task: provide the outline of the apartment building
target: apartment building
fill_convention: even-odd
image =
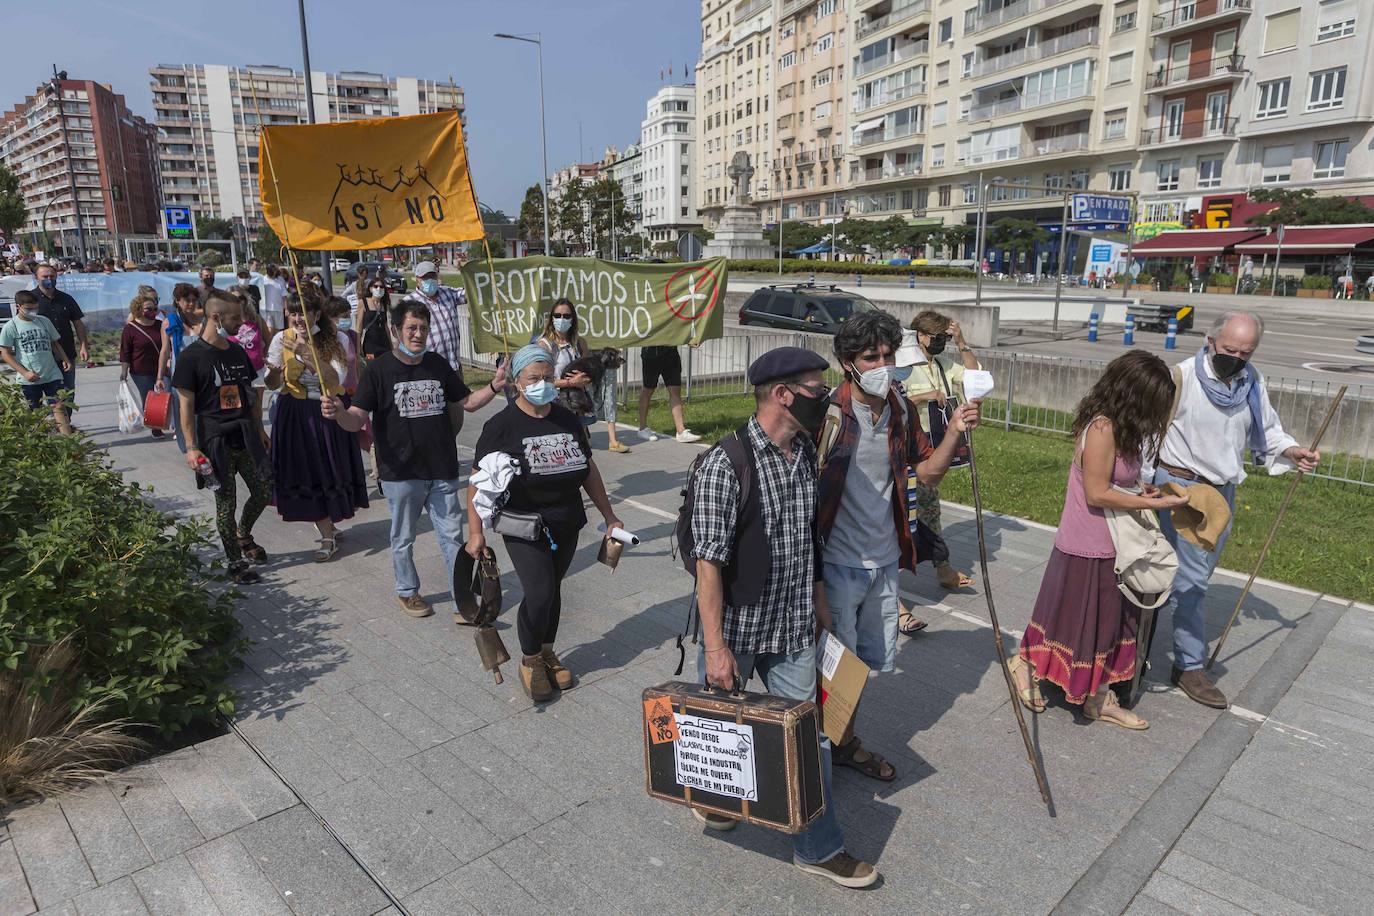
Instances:
[[[119,254],[117,242],[121,235],[150,234],[159,226],[157,194],[155,136],[152,126],[128,109],[124,97],[109,86],[89,80],[59,78],[40,85],[35,93],[0,116],[0,161],[18,176],[28,214],[20,233],[37,245],[43,245],[40,235],[44,228],[63,254],[90,257]],[[78,208],[87,250],[81,252],[78,240]]]
[[[197,213],[258,224],[262,221],[258,181],[258,125],[304,123],[307,112],[304,75],[287,67],[260,65],[238,67],[216,64],[161,64],[150,68],[164,200],[167,205],[187,206]],[[452,83],[355,71],[332,73],[312,71],[312,90],[316,122],[331,122],[464,109],[463,89]]]
[[[1315,189],[1322,194],[1359,195],[1374,192],[1374,72],[1368,43],[1374,31],[1374,0],[1197,0],[1159,4],[1146,24],[1152,44],[1151,68],[1146,81],[1145,119],[1139,134],[1141,192],[1145,221],[1159,228],[1200,225],[1225,226],[1243,218],[1247,189],[1268,186]]]
[[[666,85],[647,102],[645,119],[641,123],[640,150],[642,158],[643,194],[643,228],[651,244],[676,240],[682,232],[703,226],[697,212],[697,172],[693,165],[697,144],[696,121],[696,87],[692,85]]]
[[[619,186],[627,210],[632,214],[634,222],[630,234],[636,236],[643,236],[644,200],[644,176],[643,172],[644,158],[638,144],[630,144],[609,166],[607,173]]]
[[[757,199],[767,198],[771,192],[771,142],[772,50],[774,42],[775,0],[703,0],[701,7],[703,53],[695,68],[699,142],[697,208],[707,227],[714,227],[725,207],[734,201],[734,184],[727,175],[730,160],[740,151],[747,152],[755,171],[750,194]]]

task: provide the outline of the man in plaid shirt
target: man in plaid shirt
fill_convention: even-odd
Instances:
[[[814,531],[817,485],[813,434],[820,429],[828,404],[822,373],[829,365],[824,357],[802,348],[782,347],[764,354],[749,367],[748,380],[755,390],[756,410],[742,436],[755,470],[752,485],[767,541],[769,568],[757,603],[734,608],[726,605],[722,568],[746,558],[738,557],[737,528],[748,521],[739,519],[740,484],[728,455],[719,446],[707,454],[696,472],[692,520],[698,603],[703,636],[697,667],[706,683],[729,688],[758,674],[767,692],[787,699],[816,699],[816,628],[831,628],[824,588],[817,578],[818,551]],[[823,737],[821,751],[825,813],[794,839],[794,865],[850,888],[868,887],[879,878],[875,868],[846,854],[831,789],[830,742]],[[694,817],[714,830],[732,829],[738,821],[693,810]]]
[[[429,349],[446,359],[461,378],[463,374],[460,356],[461,331],[459,326],[458,307],[466,302],[463,290],[440,285],[438,267],[432,262],[426,261],[417,264],[415,270],[416,288],[405,296],[403,301],[414,301],[422,303],[428,308],[430,316]]]

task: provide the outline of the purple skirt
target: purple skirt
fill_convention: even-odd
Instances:
[[[1067,554],[1054,547],[1046,567],[1030,623],[1021,642],[1019,655],[1034,666],[1036,676],[1062,687],[1069,703],[1080,704],[1105,685],[1131,679],[1135,670],[1139,610],[1124,598],[1116,583],[1113,558],[1088,558]]]
[[[355,433],[346,432],[336,423],[322,418],[319,401],[283,395],[276,399],[271,434],[271,461],[274,474],[274,504],[283,521],[317,521],[327,518],[336,523],[353,517],[355,510],[368,507],[365,471]]]

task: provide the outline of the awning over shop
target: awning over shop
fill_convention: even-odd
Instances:
[[[1260,236],[1262,231],[1251,228],[1242,229],[1186,230],[1164,232],[1152,238],[1134,245],[1131,252],[1133,257],[1174,256],[1204,256],[1221,254],[1230,248]]]
[[[1285,229],[1282,247],[1283,253],[1304,254],[1345,254],[1357,246],[1374,240],[1374,224],[1292,227]],[[1277,232],[1269,233],[1236,246],[1236,252],[1254,255],[1277,254],[1280,248]]]

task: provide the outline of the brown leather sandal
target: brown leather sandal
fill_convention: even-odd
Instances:
[[[860,739],[856,735],[845,745],[832,744],[832,765],[853,768],[865,775],[883,782],[892,782],[897,776],[895,768],[880,755],[863,749]],[[867,753],[867,759],[861,761],[854,759],[859,752]]]

